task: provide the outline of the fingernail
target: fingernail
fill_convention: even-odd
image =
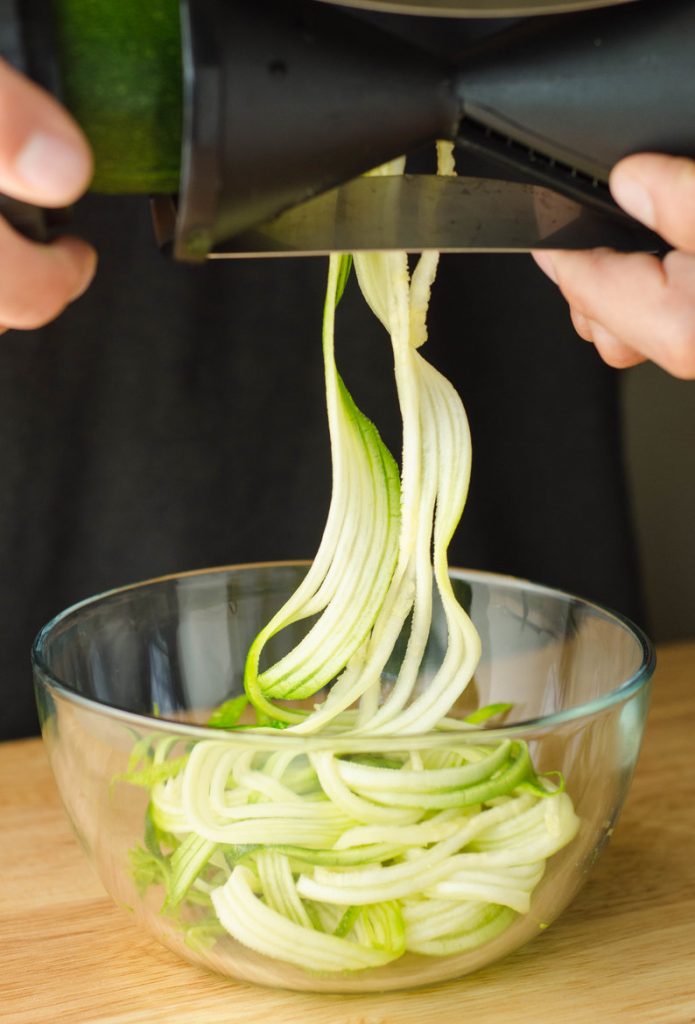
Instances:
[[[87,172],[85,157],[82,149],[60,138],[38,131],[28,141],[18,155],[15,162],[15,168],[25,183],[41,193],[42,198],[59,202],[71,197],[84,186]]]
[[[611,183],[611,191],[618,204],[629,214],[647,226],[653,228],[656,220],[654,205],[650,194],[643,184],[629,176],[616,173]]]
[[[549,253],[541,251],[534,251],[532,254],[534,260],[539,267],[550,279],[555,284],[557,284],[557,276],[554,263]]]

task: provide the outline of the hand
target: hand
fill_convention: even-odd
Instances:
[[[0,190],[18,199],[48,207],[57,207],[70,204],[84,191],[92,175],[92,159],[88,145],[80,130],[63,108],[51,97],[0,60]],[[9,328],[30,329],[44,325],[58,315],[68,303],[80,296],[89,285],[96,267],[96,254],[89,244],[76,238],[63,237],[46,246],[26,241],[0,217],[0,332]]]
[[[646,254],[620,254],[604,248],[585,252],[536,251],[532,255],[543,271],[558,285],[568,302],[576,331],[586,340],[594,343],[603,359],[614,368],[629,367],[650,359],[676,377],[695,380],[695,161],[655,154],[630,156],[615,166],[609,181],[614,198],[626,211],[657,232],[674,248],[663,260]]]

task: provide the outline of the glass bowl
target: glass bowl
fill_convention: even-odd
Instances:
[[[321,992],[362,992],[414,987],[457,977],[489,964],[534,938],[555,919],[577,892],[613,829],[628,790],[641,743],[655,658],[651,644],[636,626],[595,604],[528,582],[482,573],[451,570],[453,586],[481,635],[483,655],[473,680],[451,713],[450,728],[421,736],[297,736],[282,730],[215,729],[205,725],[213,708],[243,693],[243,666],[249,644],[306,573],[305,562],[225,568],[159,579],[106,593],[68,609],[42,629],[33,648],[33,667],[44,740],[61,795],[77,835],[109,894],[155,937],[184,958],[232,978],[291,989]],[[419,684],[423,688],[446,643],[446,625],[437,605]],[[526,756],[532,766],[514,791],[500,795],[499,779]],[[302,628],[296,624],[274,638],[273,660],[296,643]],[[496,716],[461,724],[475,708],[499,704]],[[440,772],[436,787],[421,782],[425,768]],[[397,788],[408,777],[409,795]]]

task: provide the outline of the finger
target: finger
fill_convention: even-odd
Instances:
[[[0,59],[0,190],[18,199],[46,206],[63,206],[72,202],[86,189],[92,173],[92,159],[89,147],[80,129],[58,102]]]
[[[594,344],[600,355],[607,364],[615,368],[625,368],[637,365],[646,361],[646,357],[631,347],[624,344],[601,324],[587,316],[574,306],[570,305],[570,316],[576,332],[583,339]],[[555,267],[552,258],[552,254],[546,259],[544,254],[539,254],[540,258],[536,261],[552,279],[556,277]]]
[[[556,284],[558,283],[553,260],[554,252],[549,250],[532,250],[531,255],[537,265],[550,280]]]
[[[646,254],[618,254],[609,250],[592,250],[587,252],[553,252],[549,254],[560,289],[573,307],[587,318],[601,324],[622,343],[650,359],[675,376],[687,379],[695,378],[695,257],[675,251],[668,254],[663,262]]]
[[[623,369],[637,365],[646,361],[646,357],[628,345],[624,343],[601,324],[586,317],[587,327],[594,345],[603,360],[610,366],[617,369]]]
[[[592,320],[574,308],[570,306],[570,315],[576,331],[585,340],[594,344],[599,353],[606,363],[615,368],[624,368],[640,364],[647,359],[634,349],[625,345],[614,335],[596,321]]]
[[[587,317],[574,307],[570,306],[570,314],[573,325],[577,334],[583,339],[589,342],[593,341],[593,337],[591,331],[591,323]]]
[[[96,270],[96,253],[87,243],[75,238],[62,238],[46,247],[32,243],[15,233],[5,222],[0,219],[0,255],[3,271],[0,275],[0,324],[6,328],[32,329],[42,326],[57,316],[67,304],[80,296],[88,286]]]
[[[610,186],[614,198],[627,212],[658,233],[671,245],[686,252],[695,253],[695,161],[685,158],[667,156],[659,154],[639,154],[625,159],[616,165],[610,176]]]

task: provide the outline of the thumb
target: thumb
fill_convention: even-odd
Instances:
[[[630,214],[662,236],[670,245],[689,253],[695,253],[695,160],[649,153],[627,157],[615,166],[610,176],[610,187],[615,200]]]
[[[81,131],[67,112],[50,96],[0,59],[0,190],[20,200],[47,206],[62,206],[72,202],[86,189],[92,173],[92,159],[89,147]]]

